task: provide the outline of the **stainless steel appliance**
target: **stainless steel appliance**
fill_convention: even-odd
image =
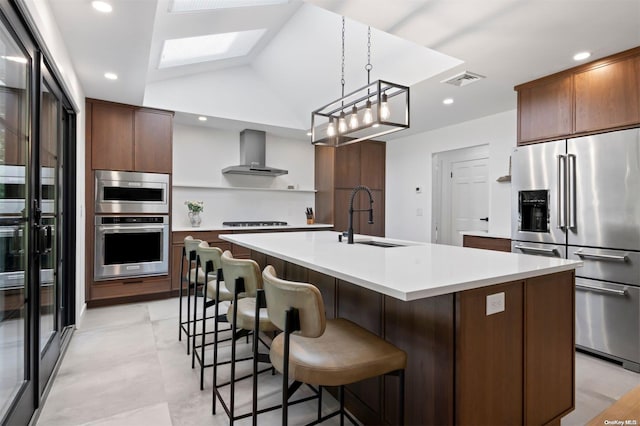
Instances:
[[[15,215],[20,216],[25,206],[26,189],[25,178],[25,166],[15,165],[0,165],[0,181],[3,187],[3,195],[0,201],[0,214],[7,215]],[[43,214],[53,214],[55,207],[55,169],[48,167],[41,167],[42,198],[41,209]]]
[[[23,243],[25,221],[20,217],[2,217],[0,220],[0,253],[4,254],[0,258],[0,290],[19,288],[24,287],[25,268],[24,262]],[[41,286],[48,286],[53,284],[54,276],[53,270],[55,261],[52,250],[41,254],[41,268],[40,272],[41,280]],[[44,227],[51,227],[53,233],[54,219],[46,217],[41,219]]]
[[[168,215],[154,216],[122,216],[107,215],[95,217],[95,242],[94,277],[95,281],[119,278],[125,278],[168,274],[169,264],[169,220]]]
[[[169,175],[157,173],[129,172],[97,170],[95,174],[95,210],[96,214],[107,213],[135,213],[169,214]]]
[[[576,270],[576,343],[579,348],[622,362],[625,368],[640,372],[640,128],[589,136],[515,148],[512,157],[512,252],[583,260],[585,266]]]

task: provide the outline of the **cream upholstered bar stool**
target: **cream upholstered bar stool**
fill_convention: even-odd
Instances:
[[[343,423],[345,415],[352,423],[358,424],[344,409],[344,385],[383,375],[399,375],[399,415],[398,424],[404,424],[404,373],[407,358],[406,353],[381,338],[350,321],[340,318],[326,320],[323,301],[320,291],[311,284],[288,281],[278,278],[273,267],[269,264],[263,272],[264,290],[269,317],[274,324],[284,332],[275,337],[270,346],[270,357],[272,364],[283,376],[282,424],[287,426],[288,418],[287,401],[300,382],[320,386],[319,397],[318,418],[310,424],[319,423],[339,414]],[[340,409],[322,417],[320,410],[322,386],[338,386]],[[289,387],[290,377],[295,382]]]
[[[201,342],[199,346],[196,345],[196,332],[192,337],[192,368],[194,368],[196,358],[200,367],[200,389],[204,389],[204,368],[213,366],[213,364],[206,364],[205,359],[205,353],[207,330],[207,319],[212,319],[207,316],[207,309],[222,302],[232,302],[233,296],[225,286],[221,262],[222,250],[217,247],[210,247],[206,241],[201,241],[196,250],[197,259],[196,266],[204,271],[204,280],[207,284],[203,287],[202,310],[202,323]],[[217,308],[213,317],[214,323],[214,331],[210,333],[218,333],[218,322],[227,322],[226,315],[219,315],[219,311]],[[197,303],[195,303],[193,318],[195,322],[197,318]],[[214,340],[214,344],[220,341]]]
[[[183,332],[187,335],[187,354],[190,354],[190,346],[193,334],[195,334],[195,323],[191,318],[191,289],[196,294],[197,287],[204,284],[205,280],[204,273],[201,268],[196,268],[197,258],[197,247],[202,241],[191,236],[186,236],[184,241],[180,271],[181,282],[179,288],[179,341],[181,341]],[[187,291],[186,297],[187,305],[187,313],[186,320],[183,319],[183,289],[185,281],[187,283],[186,287]],[[185,263],[187,268],[185,274]]]
[[[237,416],[235,412],[235,389],[237,381],[253,376],[253,395],[257,394],[257,374],[271,370],[271,366],[258,372],[257,362],[269,363],[268,354],[259,354],[258,349],[259,334],[254,332],[253,339],[252,356],[240,359],[236,358],[236,341],[241,338],[253,332],[257,322],[257,330],[264,332],[276,331],[277,327],[269,320],[266,310],[256,307],[256,298],[257,290],[262,288],[262,278],[259,266],[253,259],[235,259],[230,252],[226,250],[221,257],[221,262],[226,286],[233,296],[232,302],[227,312],[227,319],[234,329],[231,348],[230,372],[230,381],[218,385],[217,380],[218,366],[224,363],[218,363],[218,356],[217,333],[214,333],[213,398],[212,405],[212,413],[216,413],[216,399],[219,400],[230,420],[230,424],[237,420],[251,416],[252,411]],[[236,362],[254,359],[252,374],[236,378]],[[222,386],[229,386],[231,391],[228,405],[219,391]],[[254,406],[256,402],[254,397]],[[266,343],[262,342],[267,347]]]

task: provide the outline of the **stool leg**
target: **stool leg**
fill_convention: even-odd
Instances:
[[[322,416],[321,415],[322,397],[322,386],[319,386],[318,391],[318,403],[317,418],[318,422],[320,420]]]
[[[259,323],[261,303],[261,299],[263,296],[263,290],[258,290],[258,294],[256,294],[256,307],[254,321],[254,329],[252,341],[253,345],[253,372],[252,395],[253,399],[252,404],[252,425],[257,426],[257,388],[258,354],[258,343]]]
[[[399,376],[399,406],[398,404],[399,410],[399,425],[405,425],[405,412],[404,408],[405,398],[405,371],[400,369]]]
[[[230,414],[230,426],[233,425],[234,419],[235,397],[235,371],[236,349],[236,338],[235,338],[237,319],[237,309],[238,295],[241,291],[240,290],[244,291],[244,278],[237,278],[235,283],[234,300],[233,299],[234,309],[232,317],[232,329],[233,334],[231,352],[231,365],[230,388],[230,404],[229,408]]]
[[[197,300],[198,278],[198,271],[199,263],[197,260],[196,265],[196,275],[195,279],[196,283],[194,285],[194,305],[193,324],[194,330],[193,328],[192,343],[192,369],[196,368],[195,367],[196,337],[197,331],[196,333],[197,315]],[[204,287],[203,290],[204,292]],[[204,299],[204,294],[203,297]]]
[[[216,397],[217,379],[217,375],[218,335],[218,328],[219,302],[218,298],[219,286],[219,278],[217,282],[216,302],[214,306],[214,338],[213,371],[213,381],[212,386],[213,390],[212,395],[212,414],[216,414]],[[232,328],[232,333],[234,332]]]
[[[179,341],[181,341],[182,333],[182,310],[183,288],[183,284],[184,262],[186,255],[185,249],[183,246],[182,255],[180,269],[179,293],[179,331]]]
[[[186,296],[187,302],[187,355],[191,354],[190,353],[191,333],[191,325],[190,318],[191,318],[190,314],[191,312],[190,308],[191,302],[190,297],[191,299],[191,289],[192,285],[191,274],[191,259],[189,259],[188,285],[187,286],[187,298]]]
[[[206,302],[207,296],[206,298],[207,288],[203,286],[203,302],[202,306],[203,314],[202,337],[201,341],[200,364],[200,390],[204,390],[204,377],[205,355],[206,331],[206,317],[207,319],[206,310],[207,306]],[[205,284],[207,281],[207,276],[205,273]],[[195,353],[195,347],[194,349],[194,355]]]
[[[340,413],[340,426],[344,426],[344,387],[342,384],[339,388],[339,393]]]

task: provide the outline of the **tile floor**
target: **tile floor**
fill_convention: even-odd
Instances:
[[[42,426],[98,425],[103,426],[226,425],[229,421],[218,403],[218,415],[211,416],[211,368],[206,370],[204,391],[199,391],[199,369],[190,369],[190,359],[186,354],[186,341],[177,341],[177,298],[158,301],[123,305],[88,310],[71,341],[56,378],[36,424]],[[562,425],[582,425],[629,390],[640,384],[640,375],[623,369],[615,364],[578,353],[576,357],[576,410],[562,420]],[[261,374],[260,398],[261,406],[277,403],[280,393],[280,377]],[[290,424],[301,424],[313,420],[317,402],[311,401],[292,407],[290,414]],[[250,411],[250,382],[246,381],[238,387],[238,412]],[[259,425],[279,424],[280,411],[274,411],[259,416]],[[336,401],[327,396],[324,400],[323,411],[328,412],[336,408]],[[228,374],[227,370],[221,369],[221,381]],[[250,418],[237,423],[250,425]],[[338,424],[337,419],[333,419],[325,424]],[[246,362],[244,368],[250,371],[250,364]],[[227,355],[223,349],[221,356]]]

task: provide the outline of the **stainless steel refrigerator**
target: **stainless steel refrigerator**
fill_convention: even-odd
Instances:
[[[571,139],[519,147],[512,153],[512,252],[583,260],[584,267],[576,269],[576,344],[580,348],[622,363],[625,368],[640,372],[640,129],[630,129]]]

